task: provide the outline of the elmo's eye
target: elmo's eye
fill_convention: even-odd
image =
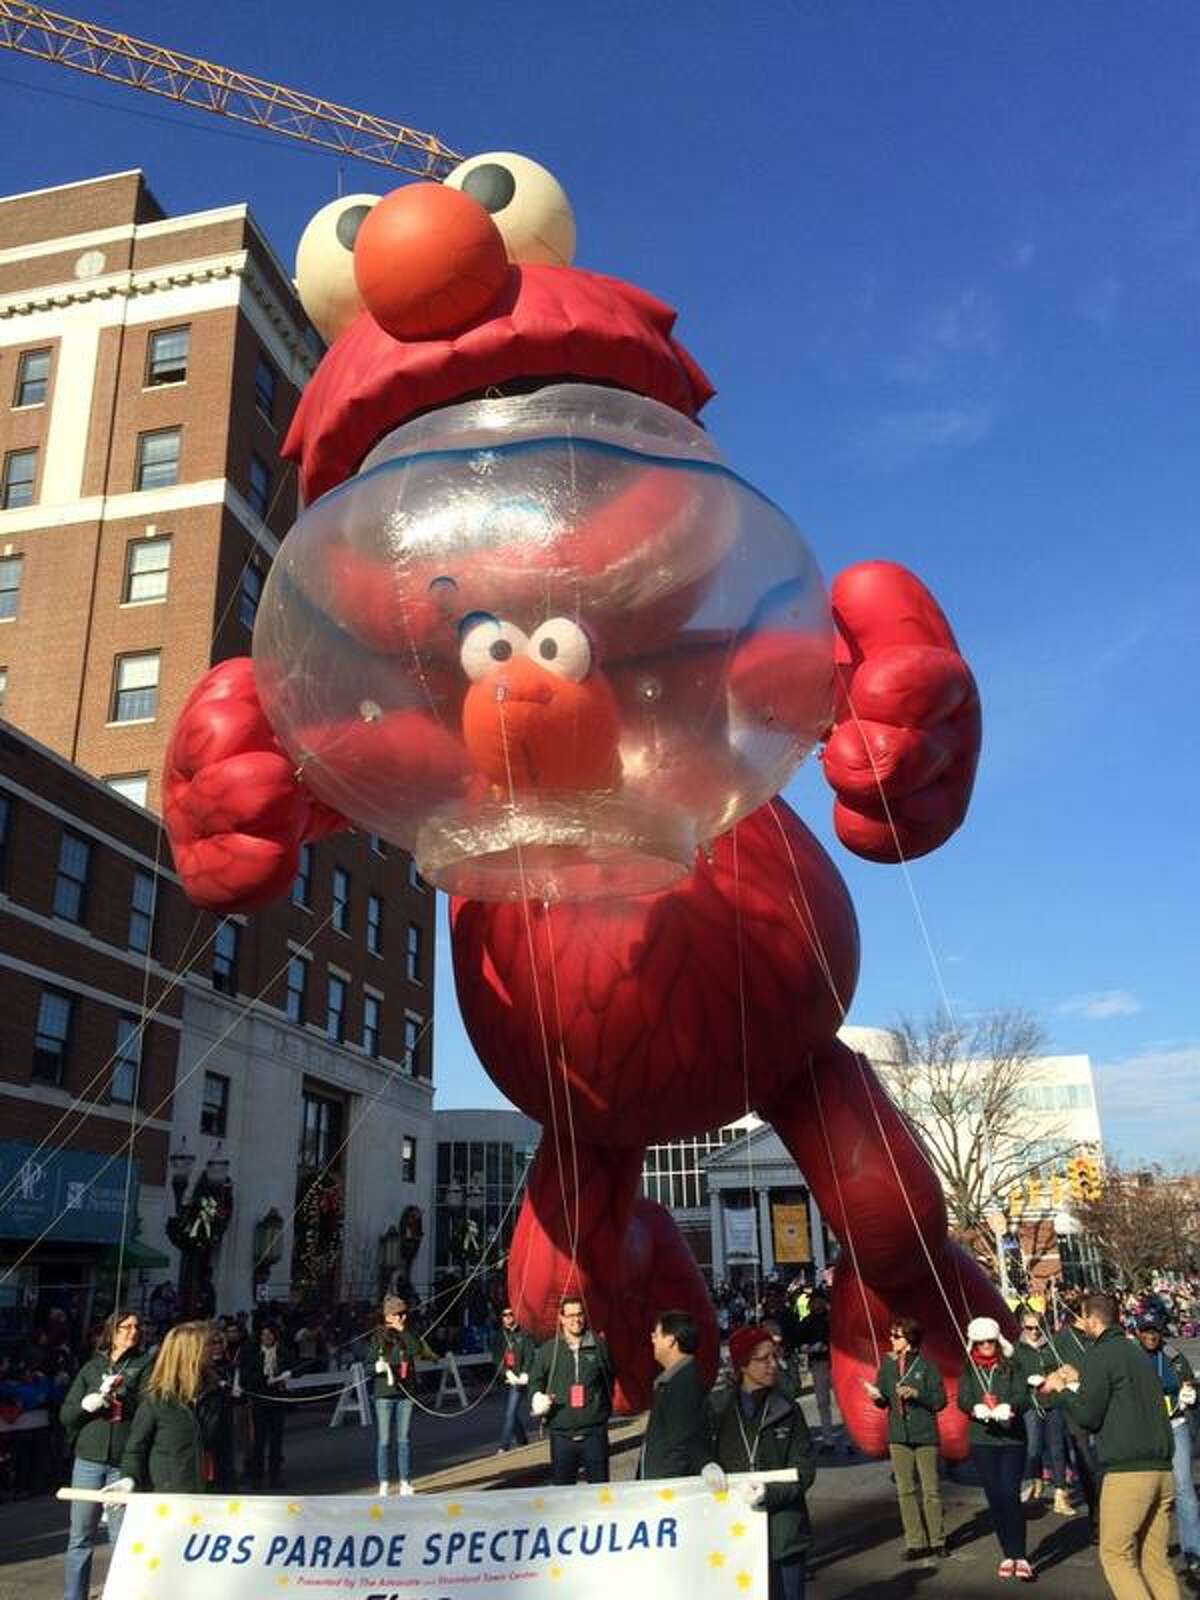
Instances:
[[[515,656],[528,654],[530,641],[522,630],[513,624],[486,614],[476,614],[463,624],[460,651],[460,661],[464,671],[472,682],[477,682],[493,670]]]
[[[546,669],[571,682],[579,682],[586,676],[592,666],[592,649],[587,635],[579,625],[567,617],[550,618],[538,627],[530,638],[528,650],[531,658]]]
[[[445,180],[448,185],[469,193],[489,212],[504,239],[510,261],[517,264],[569,265],[574,255],[576,231],[572,207],[562,187],[548,170],[526,157],[510,152],[495,152],[473,157],[460,164]]]
[[[308,223],[299,242],[296,259],[296,286],[305,311],[326,342],[332,343],[357,316],[363,307],[354,272],[354,247],[360,225],[380,197],[369,194],[344,196],[320,209]]]

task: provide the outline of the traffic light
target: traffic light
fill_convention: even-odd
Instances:
[[[1080,1174],[1083,1200],[1089,1202],[1098,1201],[1101,1197],[1103,1186],[1103,1178],[1099,1162],[1093,1157],[1081,1157],[1080,1162]]]
[[[1013,1217],[1019,1217],[1023,1211],[1025,1202],[1024,1193],[1019,1185],[1014,1184],[1009,1191],[1008,1200],[1008,1214]]]
[[[1066,1185],[1063,1178],[1059,1175],[1051,1177],[1051,1201],[1056,1210],[1061,1207],[1066,1195]]]
[[[1031,1209],[1040,1209],[1043,1203],[1042,1188],[1042,1182],[1037,1176],[1031,1176],[1026,1181],[1026,1188],[1028,1204]]]
[[[1076,1156],[1069,1159],[1067,1166],[1067,1179],[1069,1191],[1072,1199],[1081,1202],[1086,1199],[1085,1191],[1084,1158]]]

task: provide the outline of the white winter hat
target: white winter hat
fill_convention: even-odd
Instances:
[[[976,1317],[969,1322],[966,1333],[967,1343],[972,1346],[988,1340],[996,1341],[1006,1359],[1012,1356],[1013,1350],[1011,1343],[1002,1336],[999,1325],[995,1319],[987,1317]]]

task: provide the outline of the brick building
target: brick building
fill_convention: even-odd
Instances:
[[[248,653],[262,579],[297,510],[295,470],[278,455],[293,409],[321,350],[281,265],[244,205],[168,218],[140,172],[128,172],[0,200],[0,716],[64,760],[39,757],[47,783],[81,767],[71,818],[123,838],[106,820],[117,816],[183,903],[155,817],[165,742],[188,692],[213,662]],[[219,1304],[247,1305],[273,1217],[271,1290],[295,1289],[302,1244],[295,1221],[303,1175],[327,1170],[340,1187],[342,1258],[327,1290],[375,1287],[374,1246],[410,1203],[427,1209],[433,1191],[432,1016],[435,899],[402,850],[347,832],[305,850],[292,898],[251,918],[215,919],[186,910],[189,945],[156,944],[152,963],[162,982],[187,961],[177,996],[176,1093],[161,1117],[159,1161],[189,1189],[208,1162],[230,1163],[234,1212],[213,1264]],[[25,1033],[0,1064],[22,1101],[56,1103],[33,1072]],[[32,805],[57,862],[59,821],[32,784]],[[163,1206],[144,1208],[144,1240],[164,1248]],[[79,942],[50,910],[51,932],[67,950]],[[109,895],[88,894],[89,916],[104,918]],[[87,947],[113,941],[88,922]],[[114,1120],[89,1105],[88,1124]]]

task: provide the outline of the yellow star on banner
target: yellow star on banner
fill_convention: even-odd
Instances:
[[[156,1508],[156,1514],[161,1518],[166,1518],[169,1514],[169,1506],[166,1504],[159,1504]]]
[[[600,1492],[598,1499],[599,1503],[606,1506],[614,1504],[614,1497],[610,1489],[605,1489]]]
[[[290,1577],[286,1575],[280,1575],[277,1580],[279,1586],[283,1587],[290,1585]]]
[[[240,1500],[232,1500],[227,1503],[227,1510],[230,1515],[235,1515],[239,1513],[241,1508],[241,1504]]]
[[[748,1590],[752,1584],[752,1578],[750,1573],[746,1571],[742,1571],[737,1574],[736,1583],[740,1590]]]
[[[370,1507],[368,1514],[371,1519],[377,1521],[382,1519],[383,1514],[383,1510],[380,1505],[376,1504]]]
[[[675,1498],[675,1492],[669,1488],[658,1491],[658,1497],[664,1501],[669,1502]]]
[[[446,1505],[446,1513],[448,1517],[454,1518],[460,1516],[463,1508],[458,1502],[451,1502]]]
[[[302,1510],[301,1504],[296,1502],[288,1502],[287,1509],[288,1514],[293,1516],[301,1514]]]
[[[546,1507],[546,1503],[543,1497],[539,1497],[534,1500],[533,1505],[536,1510],[544,1510]]]
[[[746,1531],[746,1526],[739,1522],[731,1525],[730,1532],[733,1537],[743,1537]]]
[[[714,1568],[720,1568],[724,1566],[726,1559],[724,1553],[717,1551],[713,1551],[708,1558],[709,1565]]]
[[[552,1579],[555,1580],[561,1578],[563,1570],[561,1566],[556,1565],[549,1568],[549,1573]]]
[[[723,1504],[727,1502],[729,1498],[729,1490],[720,1490],[714,1492],[713,1498],[719,1504]]]
[[[202,1525],[203,1519],[201,1515],[197,1513],[193,1513],[189,1520],[192,1527],[194,1527]]]
[[[145,1548],[142,1542],[139,1541],[132,1544],[131,1549],[133,1554],[138,1555],[142,1554]]]
[[[156,1570],[160,1564],[160,1558],[155,1557],[148,1560],[147,1565],[149,1570]]]

